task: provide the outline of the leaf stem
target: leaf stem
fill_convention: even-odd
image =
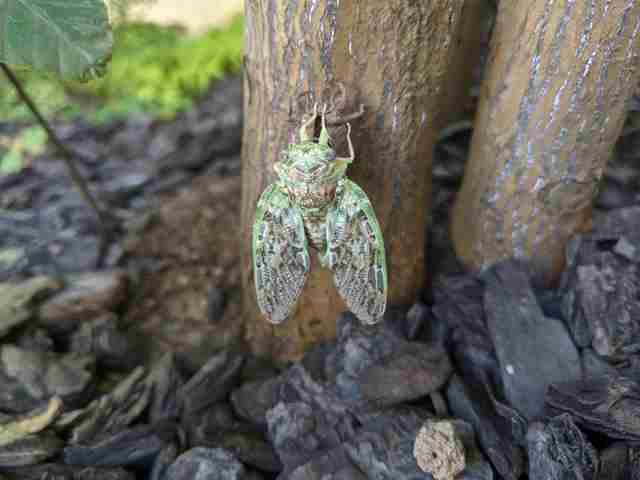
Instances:
[[[51,126],[39,110],[33,100],[27,93],[13,71],[5,63],[0,63],[0,67],[8,79],[14,87],[20,98],[25,103],[40,125],[46,132],[49,139],[62,154],[62,158],[67,167],[73,183],[80,192],[83,198],[90,207],[97,215],[100,226],[103,231],[107,231],[107,223],[104,212],[100,209],[97,202],[91,194],[87,184],[76,165],[75,160],[75,154],[64,144],[53,130]]]

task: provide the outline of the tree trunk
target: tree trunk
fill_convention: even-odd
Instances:
[[[247,0],[245,11],[245,119],[243,145],[243,278],[245,318],[249,343],[256,354],[268,356],[277,361],[297,359],[313,343],[334,337],[336,319],[345,307],[333,285],[331,273],[320,268],[314,251],[312,270],[294,316],[282,325],[272,326],[261,316],[256,302],[251,263],[251,231],[258,196],[275,178],[272,166],[288,143],[295,141],[302,118],[316,101],[322,106],[342,82],[346,90],[345,113],[353,112],[364,103],[365,114],[352,122],[356,159],[346,174],[362,187],[372,201],[384,235],[389,276],[389,305],[408,305],[419,296],[425,274],[424,245],[432,152],[437,129],[436,120],[438,96],[446,76],[450,53],[464,0],[445,0],[418,2],[407,0],[313,0]],[[330,134],[338,143],[338,153],[344,155],[344,131],[334,129]]]
[[[477,115],[469,162],[454,211],[452,234],[457,253],[467,265],[478,268],[507,257],[530,258],[540,284],[553,284],[563,266],[565,245],[569,237],[589,225],[592,203],[605,167],[624,122],[628,101],[637,82],[640,47],[640,3],[636,0],[533,0],[529,1],[501,0]]]
[[[486,38],[495,14],[489,0],[466,0],[463,5],[453,42],[449,63],[447,67],[447,75],[448,81],[441,93],[441,101],[439,106],[440,118],[440,123],[443,127],[468,118],[473,114],[474,107],[471,94],[473,85],[477,81],[474,76],[481,65],[480,59],[484,48],[483,42]]]

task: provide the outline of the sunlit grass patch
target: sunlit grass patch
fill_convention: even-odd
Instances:
[[[144,112],[155,116],[170,117],[182,110],[190,107],[195,99],[206,90],[212,81],[239,70],[242,62],[243,36],[243,17],[238,17],[225,28],[212,30],[198,36],[189,36],[180,28],[141,23],[127,23],[116,26],[114,30],[115,45],[112,60],[104,77],[85,84],[66,82],[31,72],[17,72],[26,89],[46,115],[67,118],[83,115],[96,122]],[[31,120],[30,114],[6,80],[0,78],[0,120]]]

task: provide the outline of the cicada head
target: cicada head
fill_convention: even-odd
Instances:
[[[315,121],[317,114],[315,110],[312,119],[304,123],[300,131],[300,142],[289,145],[288,149],[284,152],[280,161],[275,164],[274,168],[282,183],[296,202],[301,206],[307,208],[321,208],[333,201],[339,181],[345,176],[346,168],[351,159],[344,159],[337,157],[335,150],[329,144],[330,138],[326,127],[324,113],[322,117],[322,131],[317,141],[308,138],[305,128]]]

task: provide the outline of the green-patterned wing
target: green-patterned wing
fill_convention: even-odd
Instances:
[[[325,256],[325,263],[333,271],[335,285],[351,311],[365,324],[373,324],[381,319],[386,307],[387,295],[387,275],[384,244],[382,234],[371,203],[362,189],[355,183],[345,178],[343,190],[327,217],[327,250]]]
[[[252,243],[254,276],[258,304],[262,313],[270,322],[278,324],[286,320],[292,312],[308,276],[310,264],[303,219],[298,207],[294,205],[278,184],[272,184],[263,193],[258,202],[254,226]]]

